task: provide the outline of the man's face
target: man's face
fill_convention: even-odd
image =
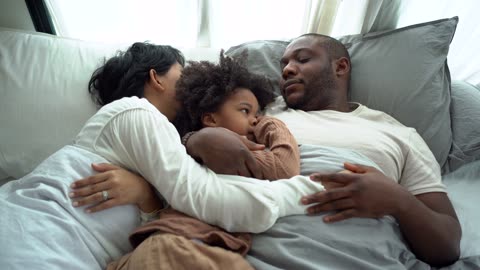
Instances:
[[[321,44],[321,39],[305,36],[307,37],[301,37],[293,41],[287,47],[281,60],[282,73],[282,77],[280,81],[280,87],[282,95],[288,107],[295,109],[300,109],[305,111],[322,109],[322,104],[329,101],[331,96],[334,94],[335,88],[334,76],[331,63],[326,50]]]

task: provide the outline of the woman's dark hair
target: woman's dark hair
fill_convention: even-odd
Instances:
[[[143,42],[137,42],[132,45],[125,51],[118,51],[116,55],[109,59],[104,61],[103,65],[95,70],[88,84],[88,88],[93,100],[100,106],[105,105],[113,101],[126,97],[136,96],[140,98],[144,96],[144,87],[145,83],[149,78],[149,72],[152,68],[160,75],[164,75],[177,62],[184,67],[185,61],[184,57],[179,50],[167,45],[156,45]]]
[[[176,85],[177,89],[176,95],[183,106],[183,110],[179,113],[175,122],[175,126],[182,136],[189,131],[196,131],[203,127],[201,119],[203,114],[218,111],[223,103],[240,87],[250,89],[257,99],[261,110],[274,99],[272,86],[265,77],[249,72],[241,60],[225,56],[222,49],[218,64],[206,61],[195,62],[189,61]],[[241,59],[246,59],[246,55],[242,55]]]

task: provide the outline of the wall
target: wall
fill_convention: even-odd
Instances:
[[[31,31],[35,31],[35,29],[32,21],[27,7],[25,1],[21,0],[0,0],[0,27],[12,28]]]

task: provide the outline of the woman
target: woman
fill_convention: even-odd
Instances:
[[[175,97],[175,84],[179,77],[183,63],[183,57],[175,48],[136,43],[125,52],[107,61],[103,69],[113,75],[106,85],[119,85],[115,88],[110,88],[111,95],[100,94],[99,98],[107,103],[85,124],[72,145],[66,146],[48,158],[31,173],[23,178],[3,185],[0,189],[0,235],[3,245],[11,248],[1,250],[0,264],[9,269],[50,269],[54,268],[101,269],[110,261],[129,251],[128,234],[139,225],[139,214],[135,207],[127,205],[92,214],[73,207],[68,197],[72,181],[94,174],[89,164],[109,162],[125,168],[145,178],[173,208],[211,224],[233,231],[261,232],[271,227],[277,218],[286,215],[303,213],[305,208],[298,203],[300,196],[313,193],[323,187],[305,177],[298,177],[285,181],[267,182],[236,176],[218,175],[195,162],[186,152],[174,127],[169,121],[174,119],[179,105]],[[95,195],[107,201],[112,195],[100,183],[91,188],[97,188]]]
[[[251,73],[239,60],[224,56],[222,51],[218,64],[205,61],[189,63],[176,85],[178,98],[183,105],[183,112],[180,118],[181,134],[190,134],[206,127],[221,127],[265,145],[269,150],[252,152],[258,163],[264,179],[273,180],[289,178],[300,174],[300,157],[297,143],[287,128],[281,121],[271,117],[258,117],[267,104],[273,101],[273,96],[267,80],[262,76]],[[251,269],[241,255],[245,256],[251,245],[250,235],[245,233],[239,234],[232,234],[171,209],[165,209],[159,213],[158,219],[153,219],[156,212],[151,213],[152,222],[136,229],[129,238],[133,245],[137,247],[133,253],[110,265],[110,269],[166,269],[201,269],[203,263],[207,269]],[[74,192],[90,196],[94,193],[87,187]],[[117,184],[130,185],[127,178]],[[185,135],[181,143],[185,143],[189,135]],[[166,258],[177,258],[174,262]],[[119,194],[116,188],[111,190]],[[133,183],[130,188],[136,188]],[[81,203],[84,199],[75,201]],[[124,187],[120,190],[129,190]]]

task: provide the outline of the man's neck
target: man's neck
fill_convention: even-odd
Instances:
[[[350,112],[356,109],[358,105],[349,103],[345,100],[337,100],[324,104],[318,104],[318,106],[313,106],[310,108],[305,108],[305,111],[315,111],[328,110],[332,110],[342,112]]]

